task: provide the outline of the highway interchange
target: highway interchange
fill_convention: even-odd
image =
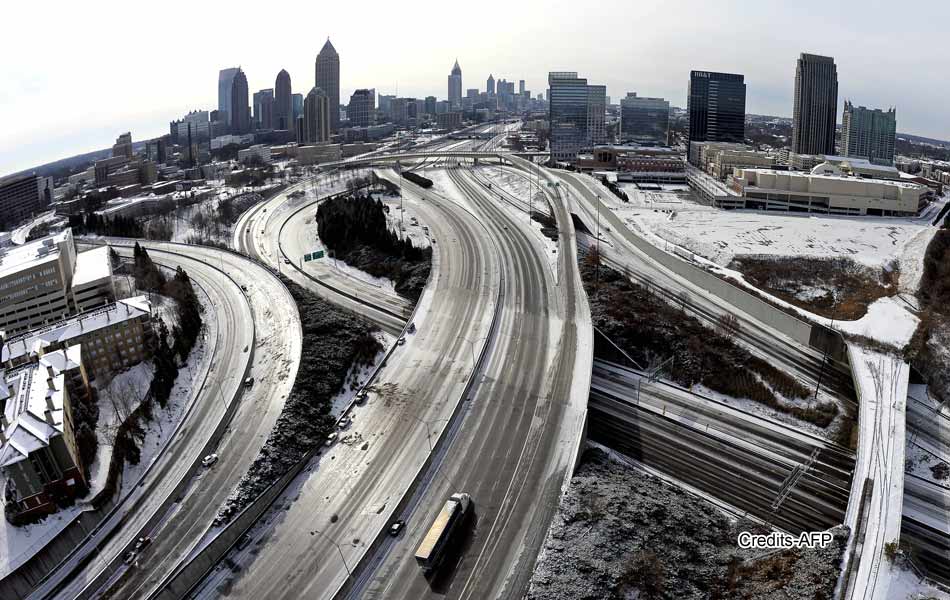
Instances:
[[[106,597],[149,597],[207,534],[213,517],[260,449],[293,383],[302,338],[294,304],[275,272],[376,323],[387,335],[407,337],[380,369],[366,405],[349,408],[354,423],[340,434],[343,439],[312,462],[293,490],[194,591],[196,597],[521,598],[573,464],[591,411],[599,424],[590,436],[621,448],[632,436],[642,445],[627,454],[647,451],[657,465],[671,454],[658,440],[681,444],[681,452],[712,455],[710,462],[666,466],[693,473],[692,489],[701,494],[717,482],[703,468],[734,478],[739,469],[763,475],[714,494],[725,509],[741,507],[790,531],[831,527],[856,510],[850,475],[856,458],[852,452],[793,428],[712,405],[668,386],[650,385],[633,400],[631,389],[642,375],[594,362],[590,312],[576,266],[578,244],[603,243],[608,264],[625,269],[711,324],[723,313],[737,316],[743,345],[811,385],[825,371],[826,393],[855,408],[861,400],[846,365],[826,366],[824,356],[655,263],[633,244],[629,232],[585,177],[538,168],[527,160],[506,155],[507,169],[540,182],[541,211],[553,214],[558,226],[555,269],[527,219],[499,205],[505,200],[518,209],[519,198],[489,188],[486,179],[458,161],[469,160],[479,144],[467,140],[434,145],[460,154],[406,155],[404,168],[443,168],[456,193],[443,195],[402,180],[403,201],[435,239],[431,278],[416,308],[389,289],[333,269],[327,261],[301,262],[302,255],[312,250],[315,206],[327,195],[344,191],[348,170],[317,191],[312,181],[299,183],[244,213],[234,230],[234,248],[254,260],[216,249],[160,243],[148,244],[154,260],[167,267],[183,266],[211,300],[217,353],[207,374],[218,394],[203,394],[135,498],[36,591],[32,598],[91,596],[109,587]],[[425,579],[411,555],[445,497],[461,489],[472,494],[477,519],[462,551],[440,577]],[[121,564],[121,553],[142,533],[150,533],[156,542],[142,557],[146,569],[130,569]],[[882,527],[873,551],[858,552],[852,578],[869,568],[875,574],[892,526]],[[946,496],[909,480],[903,505],[946,503]],[[808,464],[803,477],[777,512],[768,508],[777,490],[798,467]],[[399,180],[385,156],[356,172]],[[196,463],[212,447],[223,458],[213,469],[199,473]],[[875,586],[851,585],[852,597],[883,597]],[[900,501],[882,509],[881,521],[900,523]],[[409,524],[397,539],[385,536],[387,526],[398,517]],[[248,392],[239,385],[246,368],[259,382]],[[594,234],[575,236],[573,214]],[[912,534],[924,518],[906,519],[903,527]],[[128,255],[128,242],[113,240],[113,246]],[[682,424],[670,428],[672,406]],[[681,438],[684,425],[696,434]]]

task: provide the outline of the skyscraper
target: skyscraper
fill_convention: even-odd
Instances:
[[[329,98],[322,89],[314,86],[308,94],[304,101],[303,116],[304,120],[303,131],[303,141],[310,144],[330,141],[330,116]]]
[[[588,85],[587,130],[587,145],[598,145],[606,143],[606,125],[605,121],[606,113],[606,85]],[[513,103],[513,92],[509,96],[509,108]],[[514,82],[509,82],[510,90],[513,91]]]
[[[372,91],[368,89],[358,89],[351,95],[347,110],[347,115],[351,126],[360,127],[366,127],[372,124],[375,100]]]
[[[274,90],[269,88],[258,91],[253,96],[253,121],[255,129],[273,129],[273,112]]]
[[[895,148],[896,128],[896,109],[892,108],[886,111],[879,109],[871,109],[861,106],[855,106],[849,101],[845,101],[842,123],[841,152],[842,156],[866,158],[873,162],[883,164],[893,164]]]
[[[230,122],[228,115],[231,108],[231,94],[233,78],[237,73],[240,68],[227,68],[219,71],[218,92],[218,107],[219,119],[226,123]]]
[[[424,101],[424,110],[425,114],[432,115],[436,115],[436,110],[437,98],[434,96],[427,96]]]
[[[802,53],[797,63],[795,82],[792,141],[792,152],[799,154],[835,154],[835,135],[838,83],[834,58]]]
[[[302,118],[303,112],[304,98],[302,94],[298,93],[295,93],[291,95],[292,101],[292,123],[296,124],[298,119]]]
[[[586,78],[579,78],[577,72],[549,72],[549,94],[550,150],[552,159],[560,161],[573,161],[582,149],[592,144],[603,143],[605,136],[605,109],[606,91],[605,86],[588,85]]]
[[[743,75],[702,71],[691,71],[688,93],[689,142],[711,141],[741,143],[744,139],[746,88]]]
[[[457,58],[449,76],[448,77],[448,93],[447,98],[452,108],[457,108],[461,106],[462,90],[462,73],[457,60]]]
[[[278,130],[293,130],[295,125],[293,108],[292,95],[291,79],[287,71],[282,69],[278,74],[275,83],[275,94],[273,116],[274,128]]]
[[[521,79],[523,80],[519,80],[519,92],[518,90],[519,95],[524,95],[524,94],[526,90],[525,80]]]
[[[621,113],[620,138],[621,142],[631,141],[641,143],[659,144],[668,145],[669,114],[669,102],[661,98],[638,97],[636,93],[628,93],[626,97],[621,99],[620,104]]]
[[[339,129],[340,87],[340,60],[337,52],[328,38],[326,42],[317,56],[315,66],[315,85],[325,93],[329,103],[331,131],[335,132]]]
[[[232,81],[230,119],[230,124],[232,132],[238,134],[248,133],[250,130],[250,121],[248,95],[248,86],[246,77],[242,70],[238,67],[238,71],[234,76]]]
[[[495,94],[495,81],[492,74],[490,74],[487,80],[486,88],[486,92],[489,96]]]

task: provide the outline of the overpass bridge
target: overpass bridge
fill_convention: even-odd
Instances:
[[[537,157],[549,157],[549,152],[509,152],[487,151],[414,151],[412,152],[405,152],[353,157],[345,160],[323,163],[319,164],[319,168],[334,168],[393,163],[397,161],[407,161],[433,159],[447,159],[452,158],[462,160],[470,160],[476,162],[480,160],[497,160],[502,163],[509,162],[514,165],[510,158],[517,157],[533,161]]]

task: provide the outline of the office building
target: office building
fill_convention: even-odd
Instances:
[[[524,95],[526,91],[526,89],[525,80],[521,79],[523,80],[519,80],[519,92],[518,90],[519,95]]]
[[[34,174],[10,175],[0,179],[0,228],[6,230],[19,223],[45,210],[49,205],[53,196],[53,186],[52,179],[38,176]]]
[[[273,114],[273,123],[274,129],[281,130],[292,130],[294,113],[293,106],[291,80],[288,72],[282,69],[277,75],[275,83],[275,90]]]
[[[375,101],[373,92],[368,89],[358,89],[351,95],[347,110],[347,115],[350,125],[356,127],[367,127],[373,123],[374,105]]]
[[[295,93],[291,95],[292,101],[292,111],[293,123],[296,123],[298,119],[301,119],[303,115],[303,105],[304,99],[303,94],[299,93]]]
[[[238,151],[237,160],[243,164],[266,164],[271,162],[271,147],[263,144],[256,144]]]
[[[549,72],[550,101],[549,108],[550,138],[551,159],[558,161],[573,161],[579,152],[590,145],[604,143],[606,137],[605,124],[606,92],[605,86],[588,85],[586,78],[579,78],[577,72]]]
[[[495,81],[492,74],[490,74],[487,80],[486,87],[486,93],[489,95],[494,95],[496,92],[496,88]]]
[[[455,112],[450,112],[438,114],[436,119],[437,125],[439,129],[452,131],[461,128],[462,122],[462,113],[457,111]]]
[[[71,230],[67,230],[18,246],[0,249],[0,330],[9,335],[48,324],[93,307],[110,302],[115,298],[115,292],[112,280],[111,260],[106,246],[81,253],[77,253]]]
[[[317,56],[315,64],[315,86],[323,91],[329,104],[329,115],[330,131],[335,132],[339,130],[340,117],[339,113],[340,105],[340,60],[337,52],[328,38],[326,42]]]
[[[194,142],[201,140],[207,140],[211,138],[211,123],[208,111],[198,110],[190,112],[180,120],[172,121],[170,129],[171,137],[178,143],[186,143],[189,139],[189,134]]]
[[[266,130],[273,129],[273,115],[274,93],[274,89],[264,89],[255,93],[253,97],[253,121],[255,129],[264,129]]]
[[[220,120],[226,123],[230,122],[228,114],[231,109],[232,99],[232,89],[233,79],[239,70],[239,68],[226,68],[219,71],[218,92],[218,106],[217,108]]]
[[[391,119],[392,115],[391,104],[392,100],[395,99],[395,95],[378,95],[378,113],[387,119]]]
[[[250,132],[250,118],[249,109],[248,86],[247,80],[243,71],[239,68],[232,80],[230,120],[229,124],[232,133],[239,134],[244,134]]]
[[[461,106],[462,90],[462,73],[459,65],[457,59],[456,60],[448,78],[448,91],[447,98],[452,108],[457,108]]]
[[[427,96],[424,101],[424,108],[425,114],[431,115],[435,115],[436,113],[437,98],[434,96]]]
[[[688,90],[689,142],[704,141],[742,143],[744,139],[746,88],[743,75],[692,70]]]
[[[892,108],[886,111],[879,109],[871,109],[861,106],[854,106],[850,101],[846,101],[844,107],[841,140],[841,156],[865,158],[874,163],[893,164],[894,160],[896,133],[896,109]]]
[[[641,144],[653,144],[664,145],[668,144],[669,118],[669,102],[661,98],[638,97],[636,93],[629,93],[620,102],[621,115],[620,130],[620,142],[635,142]]]
[[[588,134],[587,145],[589,146],[606,144],[606,125],[605,121],[606,115],[606,86],[602,85],[588,85],[588,106],[587,117],[588,121],[587,126]],[[507,95],[509,108],[514,108],[513,81],[508,86],[509,90]]]
[[[120,135],[113,146],[112,151],[112,157],[123,157],[131,161],[133,154],[131,132],[127,132]]]
[[[836,67],[833,58],[810,54],[802,53],[797,61],[795,81],[792,139],[791,151],[798,154],[835,154],[835,137],[838,85]]]
[[[310,144],[328,142],[330,137],[330,114],[329,99],[324,91],[314,86],[308,94],[304,102],[303,128],[303,142]]]

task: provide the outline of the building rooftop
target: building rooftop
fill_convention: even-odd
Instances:
[[[3,363],[18,359],[27,354],[35,352],[39,354],[41,350],[54,344],[65,343],[82,335],[122,322],[151,314],[151,307],[146,295],[120,300],[107,306],[88,311],[42,328],[9,338],[3,345],[1,358]]]
[[[0,279],[16,272],[48,262],[58,260],[60,251],[59,244],[64,243],[72,243],[72,236],[70,228],[61,232],[20,245],[8,246],[0,248]]]
[[[84,285],[102,280],[111,277],[112,273],[110,262],[110,250],[108,246],[103,246],[77,254],[76,266],[72,284],[74,287]]]
[[[871,183],[906,188],[923,188],[924,186],[918,184],[887,179],[870,179],[845,175],[832,175],[819,173],[781,170],[771,169],[739,169],[743,172],[754,172],[766,174],[771,174],[782,175],[790,177],[815,178],[837,180],[849,182]]]
[[[49,360],[30,364],[11,371],[0,371],[0,402],[7,425],[3,432],[3,443],[0,447],[0,467],[5,467],[28,458],[31,453],[49,444],[50,439],[64,432],[64,388],[65,380],[62,369],[57,368],[58,364],[69,365],[79,350],[78,345],[70,357],[69,350],[61,350],[51,354]]]

